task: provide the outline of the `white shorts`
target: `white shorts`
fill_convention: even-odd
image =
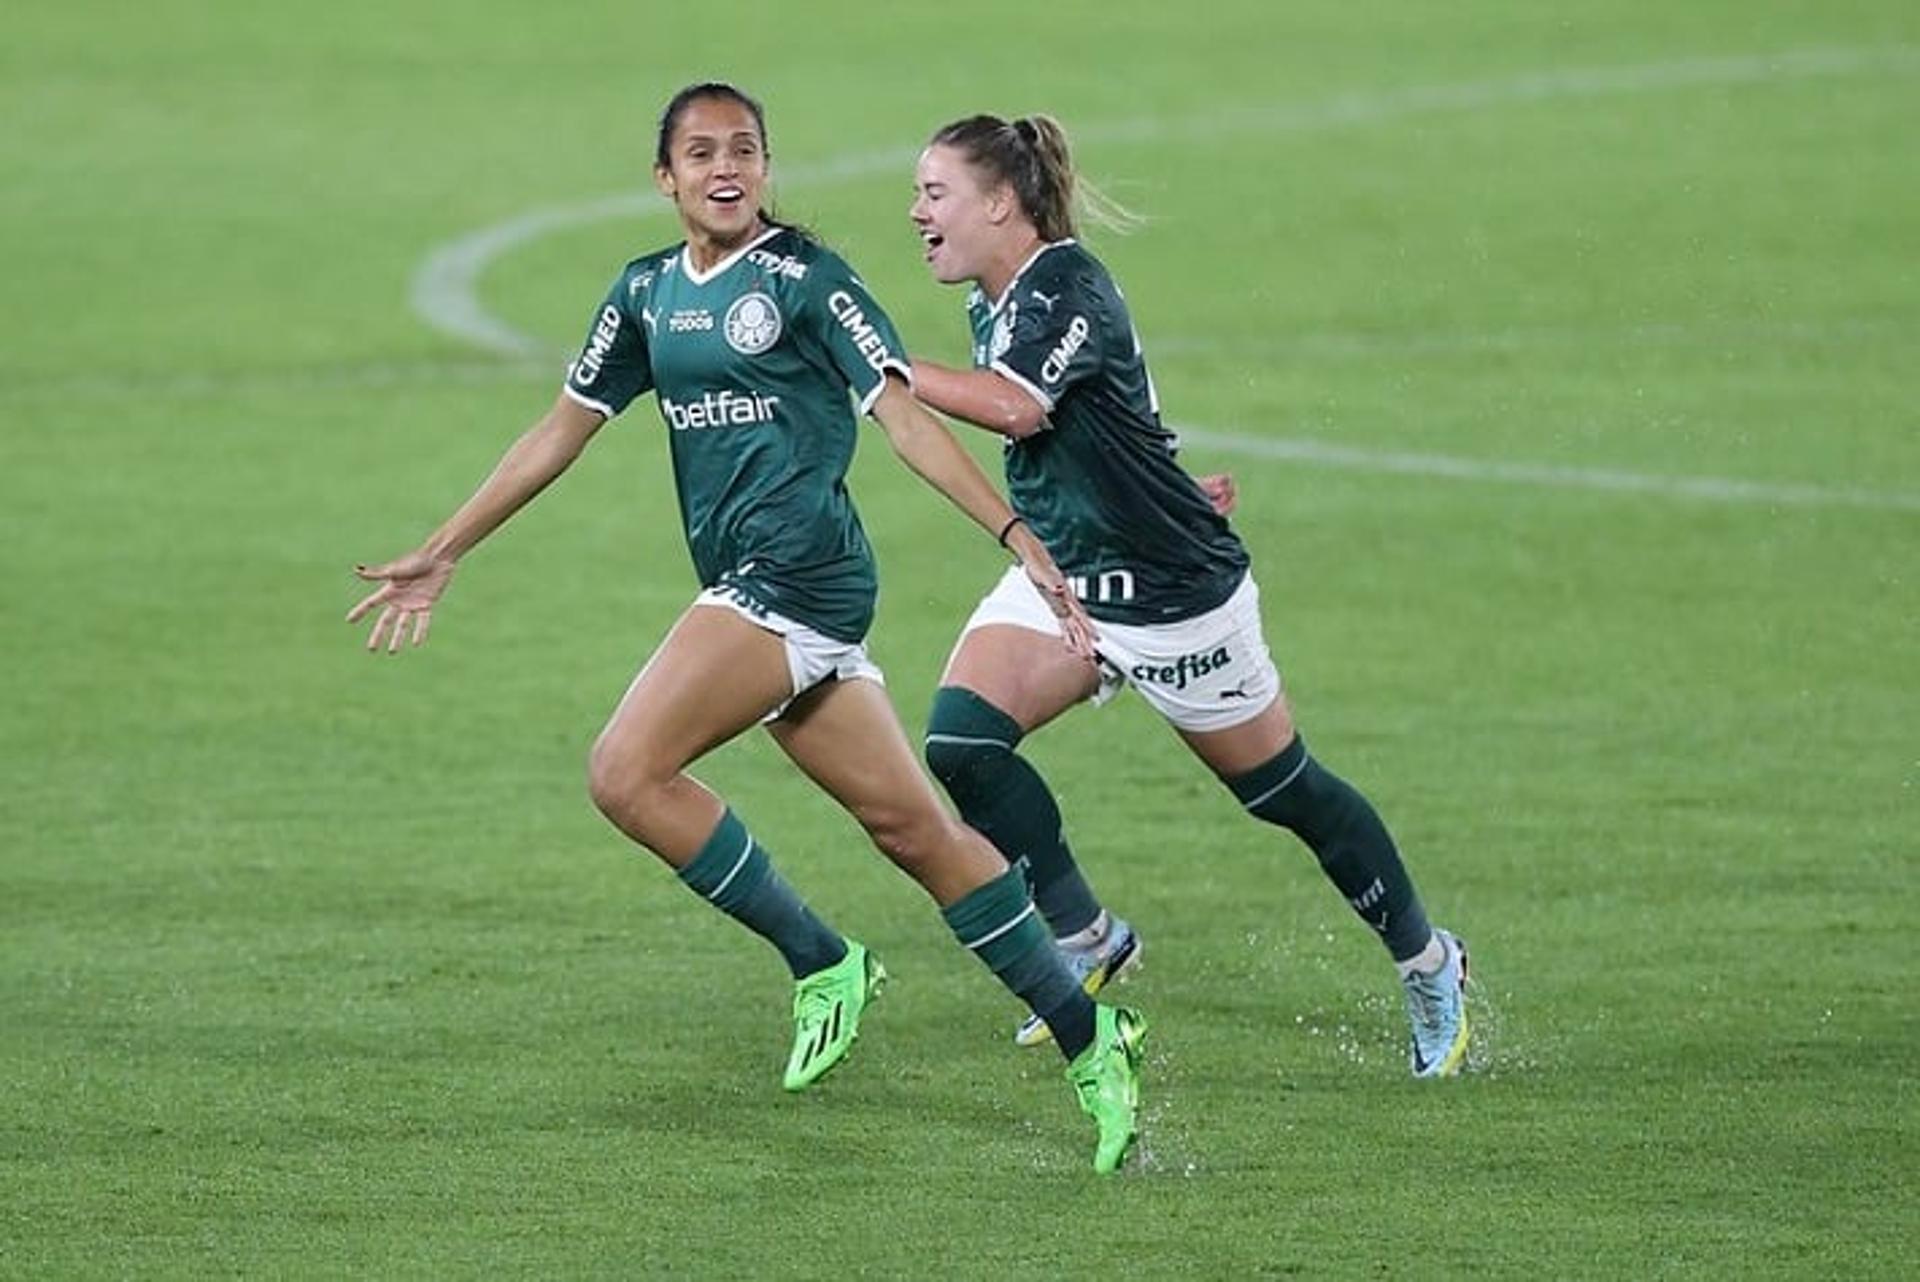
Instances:
[[[1282,681],[1263,636],[1257,586],[1250,572],[1224,604],[1193,618],[1163,625],[1129,625],[1095,620],[1101,682],[1091,701],[1101,705],[1130,684],[1166,719],[1180,729],[1201,732],[1224,729],[1246,722],[1267,709],[1282,692]],[[970,616],[961,636],[985,625],[1013,625],[1059,637],[1062,633],[1054,615],[1019,565],[1012,566]]]
[[[809,626],[776,613],[747,604],[723,586],[703,590],[695,600],[694,605],[718,605],[732,610],[750,622],[782,638],[792,685],[792,694],[761,719],[764,724],[779,719],[799,696],[828,680],[868,679],[884,686],[884,674],[867,654],[863,643],[850,643],[831,638]]]

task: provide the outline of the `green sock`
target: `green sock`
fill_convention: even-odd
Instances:
[[[1324,769],[1308,753],[1303,739],[1297,735],[1276,757],[1252,771],[1225,781],[1252,815],[1295,832],[1314,852],[1326,874],[1354,910],[1380,936],[1396,962],[1416,957],[1433,938],[1425,911],[1385,825],[1365,797],[1339,777]]]
[[[940,780],[965,822],[983,834],[1011,864],[1024,865],[1035,903],[1056,938],[1084,930],[1096,919],[1102,907],[1079,871],[1064,836],[1062,817],[1049,787],[1035,769],[1014,751],[1024,733],[1014,719],[970,690],[948,686],[936,691],[923,751],[931,772]]]
[[[1035,910],[1018,869],[1010,869],[941,910],[955,936],[992,970],[998,979],[1047,1024],[1063,1054],[1071,1061],[1094,1040],[1094,1005],[1068,969]]]
[[[781,953],[796,980],[839,962],[847,954],[844,938],[820,921],[774,868],[768,856],[729,808],[695,858],[677,872],[680,879],[714,906],[772,943]]]

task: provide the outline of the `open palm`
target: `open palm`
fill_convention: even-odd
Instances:
[[[367,650],[397,653],[409,631],[413,646],[425,642],[430,626],[432,610],[451,578],[456,563],[416,551],[380,566],[355,566],[356,576],[381,586],[348,611],[346,621],[354,624],[376,609],[380,610],[368,637]]]

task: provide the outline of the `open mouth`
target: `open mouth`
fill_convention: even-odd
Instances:
[[[736,205],[743,200],[745,193],[741,187],[730,185],[717,188],[708,193],[708,200],[729,207]]]
[[[925,249],[924,257],[930,262],[944,242],[944,237],[930,228],[924,227],[919,230]]]

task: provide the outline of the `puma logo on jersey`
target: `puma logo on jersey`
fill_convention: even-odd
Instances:
[[[1031,292],[1032,299],[1042,305],[1047,312],[1051,314],[1061,295],[1057,294],[1049,296],[1034,288]]]

